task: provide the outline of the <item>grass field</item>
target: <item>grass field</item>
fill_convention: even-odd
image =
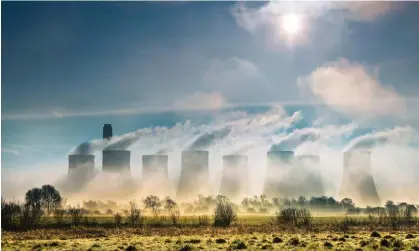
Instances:
[[[331,216],[313,217],[313,226],[309,228],[292,228],[270,224],[268,223],[273,216],[255,215],[241,215],[233,226],[226,228],[220,228],[209,226],[200,226],[192,224],[196,221],[196,216],[186,216],[181,219],[181,225],[176,227],[165,224],[158,226],[152,224],[155,220],[151,217],[147,217],[143,226],[137,228],[125,227],[106,227],[108,221],[113,221],[110,216],[95,216],[94,220],[98,225],[86,227],[43,228],[25,231],[2,231],[2,250],[185,250],[235,250],[239,249],[252,250],[322,250],[326,249],[341,250],[419,250],[419,228],[418,224],[412,227],[393,230],[372,226],[354,226],[344,232],[332,227],[344,220],[343,216]],[[43,222],[46,226],[52,219],[44,218]],[[374,230],[378,231],[378,236],[371,236]],[[362,217],[356,217],[357,221],[362,222]]]

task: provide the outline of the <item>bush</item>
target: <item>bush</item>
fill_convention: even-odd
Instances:
[[[234,208],[232,203],[227,200],[219,200],[217,202],[214,214],[214,226],[228,226],[234,221],[237,219],[237,214],[235,209]]]
[[[21,207],[18,203],[11,201],[6,201],[2,199],[1,202],[1,228],[4,229],[9,229],[13,228],[17,226],[17,220],[21,214],[22,212]]]
[[[141,224],[142,224],[143,219],[141,215],[141,211],[140,210],[135,202],[131,201],[129,204],[130,207],[128,211],[128,222],[133,226],[138,226]]]
[[[312,223],[312,219],[311,214],[309,210],[304,208],[284,208],[286,209],[281,209],[276,215],[276,223],[279,224],[292,225],[297,227],[304,226],[310,226]]]
[[[210,224],[210,217],[207,215],[199,215],[198,218],[198,225],[201,226],[209,226]]]
[[[120,226],[122,222],[122,216],[119,212],[115,214],[114,215],[115,225]]]
[[[56,209],[54,212],[54,218],[57,224],[63,224],[64,222],[64,217],[67,212],[65,211],[67,210],[61,209]]]
[[[81,222],[83,218],[84,212],[82,209],[78,208],[70,208],[68,211],[69,214],[71,218],[71,223],[74,225],[79,225]]]

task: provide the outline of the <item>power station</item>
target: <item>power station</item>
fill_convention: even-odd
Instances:
[[[102,170],[108,172],[112,172],[125,173],[130,172],[130,151],[124,150],[105,150],[103,151],[102,152]]]
[[[371,153],[367,151],[352,151],[348,152],[344,152],[343,156],[343,160],[344,166],[342,184],[340,192],[340,198],[350,198],[356,203],[360,205],[380,205],[380,201],[372,174],[371,165]]]
[[[247,156],[241,155],[228,155],[223,157],[223,173],[220,188],[219,194],[226,196],[229,198],[237,198],[241,196],[247,192],[246,189],[248,182],[248,164]]]
[[[209,151],[183,151],[181,157],[181,172],[178,186],[177,197],[178,199],[183,200],[191,199],[195,197],[199,194],[208,194],[209,190]]]
[[[269,151],[267,154],[267,167],[265,176],[264,193],[267,197],[293,196],[292,185],[293,181],[289,179],[291,174],[294,163],[294,151]]]
[[[322,183],[319,156],[310,155],[294,156],[294,151],[268,151],[267,156],[267,163],[263,193],[269,198],[277,197],[324,196],[325,191]],[[352,151],[343,153],[343,162],[344,166],[342,184],[340,191],[340,198],[350,198],[360,205],[379,205],[380,201],[372,174],[371,167],[371,153],[366,151]],[[194,199],[198,194],[208,195],[213,193],[209,180],[209,151],[191,150],[181,152],[181,165],[180,176],[177,189],[177,199],[182,200]],[[245,195],[249,186],[249,176],[248,157],[244,155],[227,155],[222,157],[223,163],[223,169],[219,193],[230,198],[235,198]],[[151,193],[158,190],[164,192],[169,191],[168,163],[169,159],[168,155],[156,155],[142,155],[142,180],[143,188]],[[94,173],[95,156],[90,154],[72,154],[68,156],[69,164],[68,176],[70,183],[76,187],[81,187],[90,181]],[[102,152],[102,168],[103,172],[122,173],[130,173],[131,167],[131,152],[127,150],[109,150],[105,148]],[[103,128],[103,140],[109,140],[113,137],[111,124],[105,124]]]
[[[320,196],[324,196],[324,186],[323,188],[321,173],[319,161],[319,157],[314,155],[301,155],[296,157],[297,164],[292,176],[293,180],[297,181],[298,186],[294,189],[302,196],[304,196],[308,198],[314,196],[318,197]]]
[[[68,170],[69,183],[72,187],[77,188],[82,186],[86,184],[93,177],[94,171],[94,161],[95,157],[94,155],[90,155],[74,154],[75,155],[70,155],[68,156],[69,162],[69,172]]]

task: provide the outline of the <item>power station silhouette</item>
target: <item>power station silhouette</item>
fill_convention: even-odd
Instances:
[[[324,188],[322,182],[320,167],[320,160],[318,156],[308,155],[295,156],[294,151],[268,151],[267,156],[267,164],[263,192],[268,197],[324,196]],[[342,198],[349,197],[359,204],[379,205],[380,201],[371,170],[370,152],[360,151],[350,151],[343,154],[344,169],[340,197]],[[194,198],[199,194],[209,194],[213,191],[209,179],[209,152],[201,150],[190,150],[181,152],[181,170],[176,195],[178,200],[186,200]],[[223,163],[223,169],[219,194],[232,198],[236,198],[245,195],[249,186],[249,174],[248,157],[244,155],[227,155],[222,157]],[[168,155],[155,154],[142,156],[142,178],[143,188],[152,193],[165,187],[165,191],[169,191],[169,182],[168,167],[169,159]],[[95,168],[94,166],[95,156],[86,154],[74,154],[69,156],[69,179],[75,187],[81,187],[92,179]],[[129,174],[131,170],[130,160],[131,152],[127,150],[110,150],[105,148],[102,152],[102,172]],[[103,139],[108,141],[112,139],[112,127],[109,123],[103,126]]]

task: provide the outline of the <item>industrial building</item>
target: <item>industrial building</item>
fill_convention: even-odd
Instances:
[[[350,198],[358,205],[380,205],[380,200],[377,192],[375,183],[372,175],[371,164],[371,153],[367,151],[350,151],[348,152],[344,152],[343,157],[343,161],[344,165],[343,174],[342,184],[340,192],[340,198]]]
[[[111,172],[126,173],[130,172],[130,151],[124,150],[104,150],[102,153],[102,170],[107,172]]]
[[[195,197],[199,194],[208,194],[210,190],[209,189],[209,151],[183,151],[181,158],[181,173],[178,186],[177,197],[178,199],[183,200],[191,199]]]
[[[74,188],[80,187],[84,185],[93,177],[94,173],[94,162],[95,156],[91,155],[73,154],[68,156],[69,162],[69,166],[68,177],[69,185]]]
[[[113,135],[112,131],[112,127],[111,124],[104,124],[103,129],[103,139],[111,140],[109,139],[111,139]]]
[[[293,183],[289,178],[291,172],[294,164],[294,151],[269,151],[267,154],[267,167],[265,176],[264,193],[267,197],[291,196],[295,196],[292,189]]]
[[[157,178],[161,180],[161,182],[166,182],[168,178],[168,156],[166,155],[143,155],[142,158],[142,179],[145,180],[153,178],[153,179]]]
[[[322,180],[320,167],[319,162],[320,160],[318,156],[312,155],[301,155],[296,157],[297,163],[293,173],[293,180],[297,181],[295,190],[302,196],[309,197],[315,196],[317,197],[325,195]]]
[[[219,194],[226,196],[229,198],[239,198],[237,197],[242,196],[247,192],[246,188],[248,185],[248,163],[247,156],[241,155],[228,155],[223,157],[223,173],[221,181],[220,190]]]

